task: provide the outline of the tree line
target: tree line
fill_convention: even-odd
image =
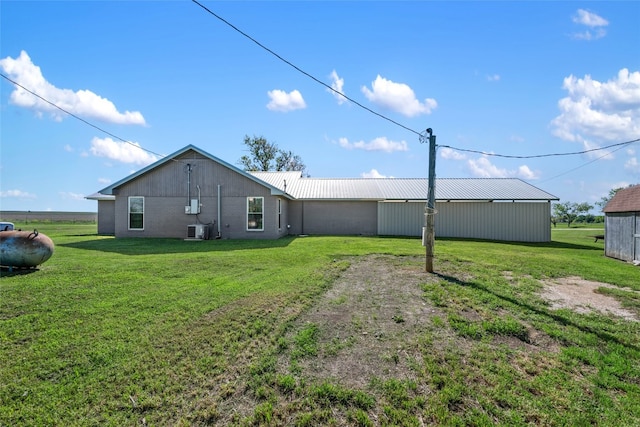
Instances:
[[[551,219],[554,226],[559,222],[566,222],[569,228],[572,223],[580,223],[584,222],[589,223],[593,223],[604,222],[604,216],[601,215],[597,216],[588,212],[595,207],[586,202],[579,203],[569,202],[562,203],[555,203],[553,206],[553,214]],[[608,195],[601,198],[596,204],[600,209],[602,211],[611,199],[622,187],[616,188],[610,190]]]

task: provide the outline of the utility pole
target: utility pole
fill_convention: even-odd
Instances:
[[[433,265],[435,237],[435,179],[436,157],[436,137],[433,132],[429,127],[426,131],[429,136],[429,158],[428,181],[428,194],[427,203],[425,209],[425,225],[423,241],[426,248],[425,271],[433,274]],[[423,142],[423,137],[420,141]]]

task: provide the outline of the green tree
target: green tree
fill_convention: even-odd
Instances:
[[[600,201],[596,202],[596,203],[600,208],[601,212],[604,209],[606,205],[617,192],[623,188],[621,187],[617,187],[619,188],[614,188],[609,191],[608,196],[602,197]]]
[[[242,166],[245,171],[298,171],[305,172],[306,167],[300,156],[296,155],[291,151],[282,150],[274,143],[268,141],[263,136],[255,137],[244,136],[244,145],[248,148],[249,154],[241,157],[238,163]]]
[[[557,203],[553,205],[554,216],[560,221],[564,221],[568,223],[568,227],[570,227],[572,222],[574,222],[579,215],[586,213],[594,207],[586,202],[580,203],[565,202],[563,203]]]

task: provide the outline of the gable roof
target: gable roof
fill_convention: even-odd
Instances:
[[[427,200],[428,180],[424,178],[310,178],[302,177],[301,172],[249,172],[253,175],[285,191],[296,199],[307,200]],[[436,200],[443,201],[502,200],[517,201],[541,201],[558,200],[558,198],[519,179],[513,178],[438,178],[436,182]]]
[[[93,200],[113,200],[115,189],[130,182],[164,164],[169,162],[191,150],[269,189],[272,195],[279,195],[290,199],[307,200],[413,200],[426,201],[428,191],[428,180],[424,178],[313,178],[303,177],[300,171],[277,172],[245,171],[222,160],[191,144],[104,188],[98,192],[85,198]],[[437,178],[435,200],[442,201],[544,201],[559,200],[557,197],[519,179],[513,178]]]
[[[635,186],[622,189],[616,192],[616,193],[609,201],[603,210],[604,213],[627,212],[640,212],[640,185],[635,185]]]
[[[133,180],[164,164],[176,160],[174,159],[191,150],[196,152],[208,159],[221,165],[257,183],[270,189],[272,195],[281,195],[290,198],[291,196],[287,194],[281,189],[270,184],[249,173],[218,158],[195,146],[190,144],[172,154],[168,155],[157,161],[113,184],[100,190],[96,193],[87,197],[96,200],[102,200],[98,198],[100,195],[105,196],[114,195],[113,190]]]

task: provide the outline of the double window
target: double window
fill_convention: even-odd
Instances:
[[[264,229],[263,214],[264,216],[264,197],[247,197],[247,231],[263,231]]]
[[[133,196],[128,198],[128,209],[129,217],[128,228],[131,230],[144,230],[144,197],[137,196]]]

